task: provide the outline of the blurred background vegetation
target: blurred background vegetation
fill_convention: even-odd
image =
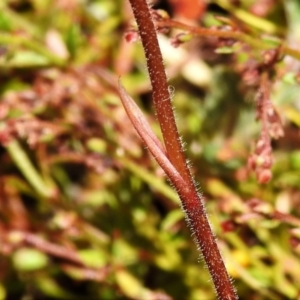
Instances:
[[[186,225],[178,198],[154,160],[145,149],[127,117],[116,92],[115,83],[119,75],[128,91],[136,100],[156,132],[160,135],[151,101],[151,92],[141,43],[128,43],[123,34],[135,28],[129,3],[124,0],[2,0],[0,4],[0,231],[0,299],[83,299],[204,300],[215,299],[212,283]],[[173,99],[178,123],[192,171],[206,199],[206,207],[222,253],[241,299],[300,299],[300,96],[299,78],[300,62],[287,55],[273,66],[271,100],[282,120],[285,136],[272,142],[274,158],[273,176],[269,184],[261,185],[246,164],[261,130],[261,123],[256,121],[255,95],[259,86],[250,83],[244,67],[261,62],[263,50],[240,43],[219,45],[221,40],[197,37],[176,48],[170,44],[179,31],[173,29],[159,36],[170,84],[176,89]],[[224,25],[215,15],[232,20],[245,32],[260,41],[270,40],[278,44],[278,38],[296,49],[300,40],[300,5],[298,0],[245,1],[203,1],[155,1],[154,7],[166,10],[172,18],[207,27]]]

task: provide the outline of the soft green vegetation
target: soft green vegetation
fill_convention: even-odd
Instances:
[[[176,194],[169,185],[164,175],[142,144],[129,120],[116,93],[116,81],[120,75],[127,90],[138,102],[156,133],[160,135],[153,111],[143,53],[140,43],[126,43],[124,34],[133,23],[130,8],[125,0],[2,0],[0,4],[0,207],[0,299],[167,299],[208,300],[216,298],[209,277],[187,227]],[[248,46],[241,42],[233,44],[197,37],[177,48],[172,48],[170,39],[176,35],[172,30],[162,38],[161,44],[171,85],[176,89],[173,99],[180,130],[193,173],[206,199],[207,210],[227,266],[241,299],[298,299],[300,288],[300,112],[299,61],[288,56],[272,65],[270,80],[271,101],[282,119],[285,136],[272,141],[274,162],[271,181],[264,185],[258,183],[254,172],[246,167],[263,126],[256,119],[255,96],[260,87],[258,82],[251,83],[251,66],[262,62],[266,44],[272,47],[281,43],[268,35],[277,36],[293,48],[299,46],[300,6],[298,0],[278,1],[264,18],[254,19],[248,10],[255,1],[242,1],[238,9],[231,7],[228,1],[213,1],[238,19],[245,19],[240,28],[262,44]],[[205,27],[223,25],[214,18],[216,6],[209,6],[202,20]]]

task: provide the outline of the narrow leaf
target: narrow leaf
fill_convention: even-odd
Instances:
[[[129,118],[140,136],[158,163],[165,172],[175,186],[185,186],[185,183],[183,179],[176,169],[172,164],[168,158],[166,152],[158,138],[156,136],[143,114],[132,98],[128,95],[119,80],[119,85],[118,89],[121,100]]]

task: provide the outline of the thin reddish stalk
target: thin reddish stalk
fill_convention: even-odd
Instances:
[[[228,31],[217,29],[207,28],[192,26],[185,24],[181,22],[170,19],[164,19],[156,22],[157,28],[175,28],[184,30],[195,36],[208,37],[214,37],[232,39],[243,42],[257,49],[264,50],[275,48],[274,44],[271,44],[267,42],[263,42],[263,40],[259,38],[254,38],[247,34],[240,31],[230,30],[226,30]],[[278,47],[281,46],[280,50],[282,54],[288,55],[297,59],[300,60],[300,51],[289,47],[283,43],[278,43]]]
[[[187,165],[185,159],[172,108],[169,90],[161,53],[158,43],[155,29],[149,8],[145,0],[130,0],[131,5],[138,25],[139,31],[144,49],[151,82],[153,91],[153,98],[158,118],[162,131],[168,158],[183,179],[184,183],[177,182],[173,182],[181,198],[183,208],[186,214],[187,220],[197,243],[200,248],[211,275],[219,299],[238,299],[229,277],[207,218],[201,197],[196,188]]]
[[[85,266],[85,265],[78,255],[74,250],[58,245],[51,243],[36,235],[28,232],[22,231],[14,231],[9,234],[15,238],[15,239],[18,238],[20,242],[22,241],[30,245],[35,247],[43,252],[47,253],[53,256],[64,259],[69,261],[80,265]]]
[[[167,79],[163,63],[161,52],[159,47],[155,29],[148,6],[145,0],[130,0],[136,20],[138,24],[140,34],[144,49],[152,87],[152,95],[156,110],[159,123],[160,123],[165,145],[169,158],[172,163],[181,174],[184,179],[188,182],[189,174],[187,170],[184,156],[181,145],[178,141],[180,139],[175,122],[173,113],[173,109],[169,101],[163,101],[171,98],[169,93]]]

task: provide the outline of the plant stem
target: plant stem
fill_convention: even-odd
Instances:
[[[279,33],[280,34],[284,34],[284,29],[276,24],[269,21],[265,18],[262,18],[255,15],[243,9],[238,8],[234,4],[230,4],[230,1],[218,0],[214,2],[216,2],[216,3],[226,10],[232,15],[243,22],[244,23],[268,33],[273,34]]]
[[[138,25],[139,31],[144,49],[153,92],[153,98],[158,118],[161,128],[168,158],[182,178],[185,185],[173,183],[176,187],[181,199],[183,209],[185,210],[187,221],[192,231],[196,241],[202,252],[205,261],[207,265],[214,283],[217,294],[219,299],[238,299],[229,277],[206,215],[201,194],[198,193],[186,162],[184,155],[173,112],[168,85],[161,53],[158,42],[155,29],[146,0],[130,0],[134,15]]]
[[[254,38],[240,31],[236,31],[230,30],[227,31],[223,30],[199,27],[193,26],[188,25],[181,22],[170,19],[159,20],[156,24],[160,28],[174,28],[181,29],[187,31],[193,35],[197,36],[206,37],[213,37],[226,38],[231,39],[238,40],[247,44],[254,48],[261,50],[265,50],[274,49],[274,40],[272,44],[265,42],[260,38]],[[300,53],[298,50],[291,48],[284,44],[282,45],[278,42],[278,47],[282,47],[280,50],[282,54],[288,55],[300,60]]]

